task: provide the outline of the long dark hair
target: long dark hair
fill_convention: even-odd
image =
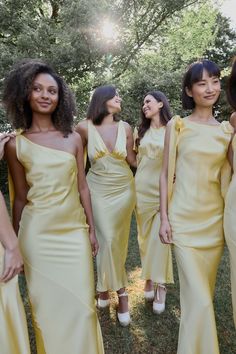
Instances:
[[[93,93],[87,112],[87,119],[93,120],[92,121],[94,125],[100,125],[105,117],[109,114],[109,113],[106,106],[106,102],[114,97],[117,93],[117,89],[112,85],[104,85],[106,86],[101,86],[95,89],[94,93]],[[115,114],[114,116],[114,120],[118,120],[117,116]]]
[[[7,115],[14,128],[26,130],[29,129],[32,123],[32,111],[29,102],[29,97],[31,93],[33,82],[36,76],[43,73],[48,74],[53,77],[53,78],[57,83],[59,91],[59,99],[58,104],[55,110],[52,114],[52,121],[54,126],[66,136],[67,134],[72,132],[73,120],[76,113],[76,107],[74,97],[70,89],[65,82],[54,70],[51,66],[37,59],[24,59],[15,65],[9,73],[4,81],[3,102],[6,109]]]
[[[193,63],[189,66],[184,76],[182,86],[182,103],[183,109],[187,110],[191,110],[195,108],[195,103],[193,98],[187,95],[186,90],[187,87],[190,91],[194,83],[196,83],[202,80],[203,72],[205,69],[210,77],[215,77],[213,76],[220,78],[220,70],[218,66],[213,62],[209,60],[205,59],[204,60],[200,60]]]
[[[163,105],[160,110],[160,118],[161,124],[165,126],[171,118],[171,114],[169,102],[165,95],[160,91],[151,91],[146,94],[144,98],[149,95],[150,95],[155,98],[157,102],[161,102],[164,104]],[[147,130],[150,128],[151,120],[146,118],[142,108],[141,109],[141,122],[139,126],[138,127],[138,137],[135,142],[137,147],[140,143],[140,141],[144,136]]]
[[[234,57],[231,73],[228,80],[227,95],[229,103],[233,108],[234,109],[236,110],[236,57]]]

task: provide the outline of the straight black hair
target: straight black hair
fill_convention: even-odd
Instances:
[[[209,60],[205,59],[193,63],[189,66],[185,74],[183,79],[182,90],[182,103],[183,109],[188,110],[194,109],[195,107],[195,103],[192,97],[188,96],[186,92],[186,88],[190,90],[191,90],[193,84],[198,82],[202,80],[203,75],[203,71],[206,70],[209,76],[212,77],[216,77],[220,78],[220,70],[218,66],[213,62]]]

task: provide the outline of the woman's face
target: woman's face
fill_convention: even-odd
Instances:
[[[116,93],[116,95],[111,99],[106,102],[106,106],[109,113],[112,114],[119,113],[121,110],[121,102],[122,100],[118,93]]]
[[[220,79],[219,78],[214,76],[210,77],[207,71],[203,69],[203,73],[202,78],[200,81],[193,84],[191,89],[186,88],[186,92],[188,96],[192,97],[194,101],[196,106],[205,107],[211,107],[215,104],[219,97],[221,89]]]
[[[158,114],[159,114],[160,109],[163,107],[163,103],[162,102],[158,102],[152,95],[147,95],[144,99],[143,105],[142,109],[146,119],[151,119]]]
[[[33,82],[32,89],[29,99],[30,106],[33,112],[43,114],[52,114],[55,110],[57,106],[59,99],[59,92],[58,85],[54,78],[49,74],[45,73],[41,73],[36,76]]]

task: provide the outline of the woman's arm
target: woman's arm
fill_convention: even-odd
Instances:
[[[126,159],[129,165],[135,168],[137,168],[136,152],[135,152],[133,148],[134,148],[134,143],[133,134],[131,126],[127,123],[125,121],[125,126],[127,139],[127,143],[126,145],[127,151],[127,155]]]
[[[13,224],[16,234],[18,234],[19,227],[19,223],[21,218],[22,211],[27,202],[27,195],[29,188],[26,181],[24,168],[23,167],[18,160],[16,154],[16,144],[15,139],[11,139],[6,145],[5,152],[5,157],[7,161],[9,169],[12,179],[14,187],[14,193],[15,193],[12,212],[13,220]]]
[[[23,270],[23,262],[20,253],[18,245],[18,241],[11,224],[10,221],[5,204],[2,194],[0,193],[0,241],[3,246],[5,250],[4,259],[4,267],[3,272],[0,277],[0,281],[6,282],[13,278],[17,274]]]
[[[77,155],[76,157],[77,161],[78,173],[78,188],[80,196],[81,203],[85,211],[87,222],[89,226],[89,236],[91,244],[93,257],[94,256],[96,256],[99,248],[95,233],[94,221],[93,218],[91,201],[90,194],[85,175],[84,167],[83,152],[83,147],[82,140],[79,134],[76,134]]]
[[[165,138],[163,158],[163,162],[162,169],[160,177],[160,214],[161,224],[159,232],[159,236],[160,236],[162,242],[168,244],[172,243],[172,238],[171,229],[168,218],[168,168],[169,152],[170,134],[172,121],[167,124]]]
[[[0,133],[0,161],[3,158],[4,154],[4,149],[5,145],[10,139],[10,138],[15,136],[15,134],[13,133]]]
[[[84,120],[80,122],[76,125],[75,130],[80,136],[81,138],[83,147],[85,147],[87,145],[88,137],[88,121],[86,120]]]

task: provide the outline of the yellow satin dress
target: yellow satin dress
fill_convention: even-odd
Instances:
[[[4,283],[0,282],[0,354],[30,354],[29,342],[27,326],[25,314],[23,305],[21,297],[19,292],[18,281],[18,276],[16,276],[8,282]],[[0,274],[2,274],[4,262],[4,249],[0,242]]]
[[[96,312],[94,288],[94,276],[91,249],[84,210],[80,202],[77,184],[77,166],[75,157],[69,153],[45,147],[34,143],[22,135],[17,135],[16,140],[17,157],[24,168],[29,189],[27,197],[28,202],[23,210],[19,230],[19,240],[24,262],[24,267],[32,309],[34,327],[36,334],[37,354],[97,354],[104,353],[101,332]]]
[[[178,348],[178,354],[219,354],[218,342],[214,315],[213,300],[217,269],[220,261],[224,246],[223,223],[224,200],[221,191],[221,172],[227,159],[227,153],[232,131],[228,122],[223,122],[219,125],[213,126],[192,122],[188,118],[182,119],[178,118],[173,121],[171,137],[173,137],[173,130],[178,131],[176,143],[176,152],[170,148],[168,172],[173,170],[170,163],[175,155],[175,168],[176,178],[169,204],[169,219],[171,226],[180,284],[181,319],[180,324]],[[172,182],[173,186],[173,176],[171,176]]]
[[[234,136],[232,143],[233,153],[234,151],[233,158],[233,169],[234,173],[227,193],[225,203],[224,224],[225,236],[229,251],[230,257],[231,279],[232,296],[233,310],[234,322],[236,328],[236,136]]]
[[[132,212],[135,205],[135,190],[133,174],[126,160],[127,153],[126,146],[126,133],[123,121],[119,121],[116,143],[113,151],[109,152],[101,136],[95,126],[88,119],[88,156],[90,161],[91,167],[87,175],[87,179],[90,191],[97,238],[99,243],[99,249],[97,257],[97,273],[98,277],[97,290],[103,292],[103,291],[112,290],[116,291],[127,286],[127,277],[125,268],[128,246],[128,242]]]
[[[136,206],[135,211],[137,223],[139,247],[142,265],[142,270],[141,277],[146,280],[151,280],[157,283],[173,283],[173,274],[172,265],[171,246],[163,244],[160,240],[158,233],[160,226],[160,206],[159,181],[162,164],[164,144],[165,128],[164,126],[160,128],[149,128],[140,142],[138,149],[137,159],[138,165],[135,177],[136,197]]]

